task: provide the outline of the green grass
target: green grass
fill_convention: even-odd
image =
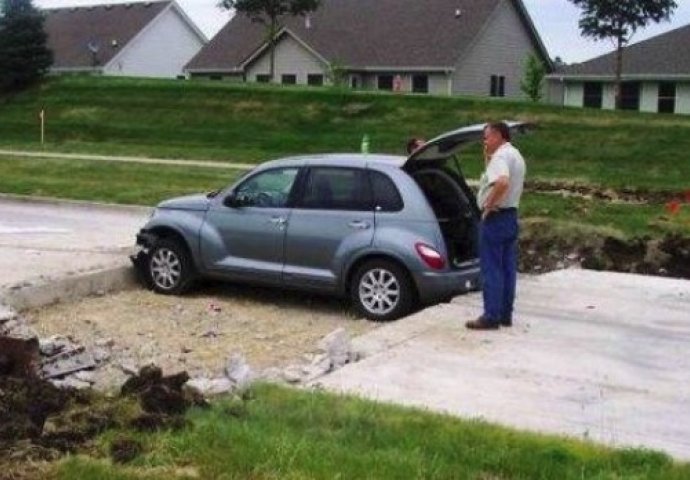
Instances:
[[[207,168],[149,165],[94,161],[10,158],[0,156],[0,192],[17,194],[64,198],[126,204],[153,205],[164,199],[184,194],[205,192],[226,186],[240,175],[241,171],[233,169],[211,169]]]
[[[0,156],[0,191],[8,193],[73,199],[125,204],[152,205],[174,196],[211,191],[228,185],[242,174],[241,170],[120,163],[115,162],[21,158]],[[679,215],[670,217],[661,204],[642,205],[619,204],[580,198],[565,198],[552,194],[527,193],[523,198],[522,211],[523,218],[546,218],[557,223],[578,222],[597,227],[608,228],[612,233],[621,237],[628,237],[649,235],[658,236],[670,232],[690,233],[690,205],[683,206]]]
[[[0,105],[0,146],[39,150],[37,112],[46,108],[48,121],[46,150],[216,160],[251,163],[296,153],[358,151],[363,134],[369,134],[373,152],[401,153],[406,139],[411,136],[430,137],[465,124],[505,118],[533,121],[539,124],[538,131],[517,141],[527,158],[530,178],[565,179],[616,187],[628,186],[668,191],[686,190],[690,181],[690,117],[563,108],[515,101],[364,93],[329,89],[287,88],[223,84],[219,82],[154,80],[78,77],[55,78],[32,90],[4,100]],[[479,148],[469,150],[464,162],[466,173],[475,177],[480,171]]]
[[[106,461],[80,456],[71,458],[59,465],[55,477],[65,479],[116,479],[189,477],[209,479],[490,479],[563,479],[690,479],[690,466],[676,463],[663,454],[640,450],[613,450],[590,443],[556,437],[525,433],[476,421],[468,421],[412,409],[380,404],[358,399],[270,386],[259,386],[254,399],[243,405],[226,401],[216,404],[211,411],[196,411],[190,414],[191,426],[179,431],[153,434],[130,434],[144,443],[146,453],[128,467],[116,466]],[[101,440],[101,451],[107,453],[109,442],[124,432],[110,432]]]

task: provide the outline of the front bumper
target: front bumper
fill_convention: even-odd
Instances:
[[[413,276],[419,296],[419,300],[424,304],[428,304],[447,300],[457,295],[473,291],[480,290],[481,286],[479,265],[463,269],[446,272],[416,272]]]
[[[156,236],[153,234],[142,229],[136,236],[136,244],[139,250],[134,254],[130,256],[130,260],[134,266],[137,273],[140,279],[147,284],[149,283],[147,272],[147,267],[150,250],[156,240]]]

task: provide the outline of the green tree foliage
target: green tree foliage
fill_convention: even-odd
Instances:
[[[0,20],[0,91],[6,92],[19,90],[34,83],[39,80],[45,75],[52,63],[53,58],[52,53],[47,47],[47,36],[44,30],[44,19],[40,12],[33,6],[31,0],[0,0],[1,5]]]
[[[597,40],[609,39],[613,41],[616,47],[615,86],[616,107],[620,108],[620,88],[623,60],[623,50],[637,30],[650,24],[669,20],[677,5],[676,0],[569,0],[574,4],[582,9],[579,26],[583,36],[593,38]]]
[[[531,54],[526,58],[524,74],[520,84],[521,90],[534,102],[540,101],[543,95],[544,78],[546,73],[546,68],[536,55]]]
[[[239,13],[247,15],[252,21],[263,24],[266,28],[266,38],[269,45],[270,57],[270,67],[269,76],[272,82],[274,81],[276,36],[280,29],[280,18],[289,15],[293,16],[304,15],[317,9],[320,4],[320,0],[221,0],[220,5],[226,9],[234,9]]]

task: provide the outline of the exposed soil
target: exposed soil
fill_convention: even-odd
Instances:
[[[204,407],[208,404],[200,394],[183,386],[189,377],[186,372],[164,377],[160,368],[150,366],[143,369],[124,384],[119,395],[107,397],[92,391],[80,391],[72,389],[58,389],[48,382],[31,377],[0,376],[0,478],[40,478],[35,462],[55,460],[65,454],[88,450],[94,438],[109,428],[128,428],[140,431],[148,431],[179,428],[185,425],[184,413],[191,407]],[[110,453],[114,461],[124,463],[131,461],[142,452],[142,445],[124,437],[113,442]]]
[[[690,202],[690,192],[686,191],[682,192],[669,192],[655,191],[637,188],[605,188],[594,185],[563,181],[541,180],[531,180],[526,182],[525,187],[525,191],[544,193],[550,193],[559,194],[563,196],[574,196],[618,203],[653,204],[663,204],[674,200]]]
[[[591,230],[561,232],[548,227],[545,221],[525,221],[523,225],[523,230],[520,240],[520,271],[527,273],[540,273],[577,266],[589,269],[641,274],[690,279],[690,238],[678,235],[668,235],[662,239],[640,238],[624,240],[611,236],[606,236]]]
[[[319,340],[337,328],[344,327],[352,337],[378,327],[376,323],[354,318],[341,300],[317,297],[291,292],[217,284],[201,286],[185,297],[162,296],[141,288],[112,295],[90,298],[74,303],[53,306],[24,314],[30,324],[42,336],[65,335],[81,345],[107,348],[111,356],[109,362],[94,372],[97,388],[108,389],[119,387],[127,378],[122,368],[133,370],[148,364],[160,365],[164,372],[188,371],[191,377],[205,376],[214,377],[221,373],[228,358],[233,353],[242,354],[252,368],[258,371],[272,367],[284,367],[302,360],[304,356],[314,351]]]

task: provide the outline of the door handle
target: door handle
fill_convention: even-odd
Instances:
[[[364,230],[369,228],[370,224],[366,221],[356,220],[357,221],[352,221],[348,223],[348,226],[353,229]]]
[[[285,225],[287,221],[288,220],[284,217],[273,217],[270,219],[270,223],[272,223],[274,225],[281,227]]]

